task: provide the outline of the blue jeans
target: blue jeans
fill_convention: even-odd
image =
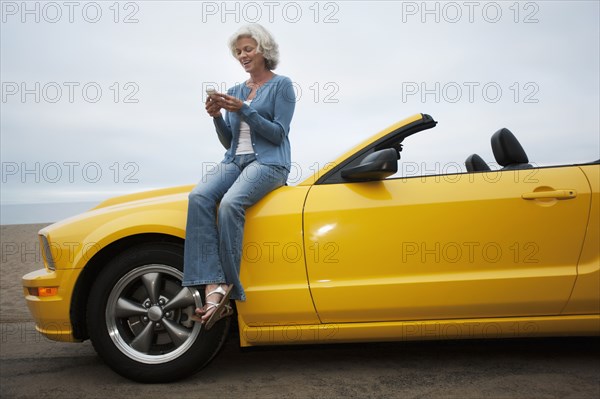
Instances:
[[[285,184],[289,172],[283,166],[261,165],[252,153],[246,155],[237,155],[232,163],[221,163],[204,175],[201,182],[192,190],[189,197],[185,246],[184,251],[184,269],[183,286],[194,286],[225,283],[235,285],[230,298],[244,301],[246,297],[239,276],[246,209],[257,202],[268,193]]]

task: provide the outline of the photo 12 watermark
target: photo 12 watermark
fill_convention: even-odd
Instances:
[[[535,184],[539,183],[538,175],[539,173],[538,165],[530,162],[531,168],[502,170],[500,165],[495,162],[486,162],[491,170],[474,173],[470,173],[466,172],[464,163],[454,162],[426,162],[400,161],[399,170],[397,174],[392,177],[397,178],[403,178],[404,183],[412,182],[417,178],[424,183],[455,183],[464,182],[480,184],[483,183],[492,183],[507,182],[529,184]]]
[[[537,335],[539,331],[539,326],[534,321],[512,322],[480,322],[472,321],[460,322],[405,322],[398,326],[397,337],[403,340],[419,339],[428,337],[438,339],[457,339],[480,338],[521,337],[533,337]]]
[[[14,162],[9,161],[1,163],[1,175],[3,184],[10,183],[32,184],[49,183],[65,183],[69,184],[111,182],[117,184],[131,184],[140,182],[138,174],[140,170],[139,164],[131,161],[120,162],[116,161],[107,163],[91,161],[83,162],[75,161],[25,162]]]
[[[104,84],[92,81],[82,82],[71,81],[67,82],[39,82],[41,81],[29,82],[3,81],[1,84],[1,100],[3,104],[10,103],[91,103],[95,104],[101,101],[111,101],[115,103],[134,104],[140,103],[138,96],[140,89],[138,83],[130,81],[128,82],[113,82],[110,84]]]
[[[538,255],[540,251],[539,245],[535,242],[510,242],[480,242],[476,241],[454,242],[410,242],[406,241],[401,243],[401,255],[402,263],[412,264],[416,263],[429,264],[449,263],[454,264],[475,264],[479,265],[512,263],[517,264],[536,264],[540,262]]]
[[[202,23],[212,22],[229,23],[227,22],[244,23],[270,23],[283,22],[295,24],[304,21],[315,23],[332,24],[339,23],[340,3],[328,1],[328,2],[317,1],[305,2],[285,1],[287,2],[271,1],[260,2],[250,1],[234,1],[224,2],[204,1],[202,4],[202,15],[201,19]]]
[[[402,1],[401,23],[415,22],[426,23],[443,23],[452,24],[465,23],[472,24],[477,23],[496,24],[502,21],[509,21],[516,24],[534,24],[539,23],[540,6],[537,2],[525,1],[484,1],[464,1],[460,2],[452,1]]]
[[[291,185],[299,183],[311,175],[315,175],[313,180],[316,181],[320,177],[316,175],[319,171],[321,175],[334,168],[335,164],[336,163],[330,162],[325,163],[315,162],[309,165],[304,165],[300,163],[292,161],[290,167],[290,172],[287,179],[287,183]],[[221,179],[228,181],[227,174],[231,172],[223,168],[219,168],[220,163],[216,162],[202,162],[201,169],[202,182],[206,182],[210,178],[214,178],[215,176],[220,174]],[[260,178],[255,167],[251,167],[243,170],[238,178],[241,179],[246,179],[246,181],[254,181]]]
[[[509,85],[499,83],[492,81],[485,82],[469,81],[458,82],[454,81],[446,82],[425,82],[402,82],[401,89],[402,103],[416,102],[425,103],[431,102],[438,103],[497,103],[504,99],[515,103],[536,104],[540,102],[538,95],[540,91],[539,84],[533,81],[523,82],[513,82]]]
[[[313,242],[305,248],[303,242],[291,241],[250,241],[243,244],[241,254],[242,260],[247,263],[254,264],[272,264],[276,263],[285,264],[292,264],[303,263],[305,260],[314,264],[334,264],[339,263],[340,246],[335,242]],[[202,244],[202,259],[205,263],[210,256],[215,256],[223,252],[223,248],[213,244]]]
[[[328,104],[338,104],[340,101],[340,86],[338,82],[332,81],[321,82],[317,81],[307,83],[303,83],[292,81],[292,86],[293,92],[282,92],[284,99],[295,102],[308,101],[315,103]],[[226,94],[228,89],[241,83],[237,82],[232,85],[225,82],[202,82],[202,93],[206,93],[207,90],[213,90],[219,93]],[[257,91],[255,99],[259,100],[265,91]],[[269,95],[276,96],[279,94],[277,91],[271,91]]]
[[[23,241],[7,241],[2,242],[0,246],[0,258],[2,263],[12,262],[27,263],[41,263],[45,256],[47,261],[54,264],[59,263],[68,264],[72,264],[79,254],[83,260],[87,261],[91,260],[92,256],[101,250],[101,246],[95,242],[86,242],[66,241],[58,243],[54,242],[48,242],[47,247],[43,249],[39,242]]]
[[[107,20],[114,23],[133,24],[140,23],[140,2],[107,1],[91,2],[69,1],[2,1],[0,5],[1,19],[2,23],[42,23],[53,24],[66,23],[70,24],[79,23],[95,24]]]
[[[319,343],[319,342],[326,343],[332,340],[336,337],[340,330],[339,325],[333,323],[329,324],[325,324],[306,326],[302,326],[294,324],[286,325],[278,325],[270,324],[246,326],[241,331],[246,341],[251,342],[285,342],[289,343],[305,341]]]

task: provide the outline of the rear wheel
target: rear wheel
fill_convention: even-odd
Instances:
[[[108,263],[91,289],[87,311],[88,328],[92,342],[97,352],[112,369],[125,377],[142,382],[169,382],[191,375],[206,365],[217,353],[226,339],[230,324],[230,318],[222,319],[208,331],[190,319],[195,309],[202,306],[203,300],[197,290],[181,287],[183,262],[183,248],[179,245],[166,243],[140,245],[125,252]]]

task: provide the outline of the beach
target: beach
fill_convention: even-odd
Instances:
[[[43,262],[39,246],[38,231],[50,223],[26,224],[1,225],[0,268],[0,322],[3,323],[28,321],[32,320],[25,302],[21,280],[22,276],[32,271],[43,268]]]

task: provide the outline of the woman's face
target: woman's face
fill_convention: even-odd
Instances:
[[[259,72],[265,69],[265,60],[262,54],[257,52],[257,43],[253,38],[244,37],[237,39],[235,50],[237,58],[247,73]]]

